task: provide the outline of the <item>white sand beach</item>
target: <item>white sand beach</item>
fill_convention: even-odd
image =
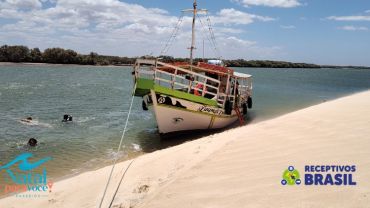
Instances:
[[[148,207],[152,208],[212,207],[322,207],[370,207],[370,90],[353,95],[307,108],[270,120],[242,127],[141,156],[135,159],[124,177],[112,207]],[[17,198],[13,196],[0,200],[0,208],[23,207],[80,207],[98,207],[111,167],[95,170],[55,183],[49,197],[34,199]],[[356,165],[356,171],[353,176],[357,186],[309,186],[305,185],[285,186],[281,185],[283,171],[292,164],[303,175],[305,165]],[[117,165],[104,202],[103,207],[108,207],[122,175],[131,161],[126,161]]]

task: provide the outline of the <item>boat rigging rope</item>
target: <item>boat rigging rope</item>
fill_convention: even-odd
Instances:
[[[214,51],[217,58],[221,59],[221,54],[217,46],[216,38],[215,37],[212,26],[209,14],[206,11],[207,24],[208,28],[206,28],[206,26],[201,19],[198,14],[197,12],[197,19],[198,19],[202,26],[202,28],[207,35],[206,36],[208,40],[212,46],[213,51]],[[170,37],[163,48],[160,53],[160,56],[162,56],[166,54],[172,45],[177,36],[180,29],[180,27],[183,21],[184,16],[184,11],[183,11],[178,20],[177,24],[176,24],[174,29],[172,32]],[[207,31],[208,29],[209,33],[205,31]],[[202,33],[203,37],[205,36]]]
[[[208,26],[212,40],[216,45],[216,40],[213,30],[211,20],[209,15],[208,14],[207,12],[206,16],[207,14],[207,20]]]
[[[101,199],[99,206],[99,208],[101,208],[107,191],[109,185],[113,174],[114,169],[116,165],[118,159],[118,155],[121,150],[122,145],[123,141],[126,131],[129,119],[132,109],[134,98],[134,94],[133,92],[130,105],[124,128],[119,145],[117,150],[115,159],[111,169],[107,183],[105,187],[104,192]],[[113,197],[111,203],[112,204],[117,192],[120,185],[124,176],[131,165],[133,161],[133,159],[126,169],[124,173]],[[135,92],[136,87],[136,83],[134,89]]]
[[[219,58],[221,58],[220,52],[219,52],[215,38],[214,34],[213,33],[212,27],[209,21],[208,25],[209,35],[208,34],[206,31],[207,30],[204,24],[203,23],[203,22],[198,14],[197,15],[198,19],[201,24],[202,28],[207,35],[206,36],[208,40],[212,46],[216,56]],[[207,20],[209,20],[209,17],[207,12]],[[203,33],[202,35],[204,36]]]
[[[182,12],[181,16],[180,16],[176,25],[170,37],[167,41],[164,47],[161,51],[160,56],[162,56],[166,54],[170,48],[173,42],[176,38],[181,25],[183,20],[184,14],[184,12]]]
[[[210,17],[208,13],[206,14],[207,18],[208,27],[211,37],[212,41],[213,41],[215,48],[218,54],[218,57],[221,61],[222,59],[221,54],[217,46],[217,42],[214,34],[212,25]]]

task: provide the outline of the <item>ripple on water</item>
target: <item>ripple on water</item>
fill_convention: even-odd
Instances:
[[[96,117],[92,116],[88,116],[84,117],[79,117],[75,119],[75,122],[80,123],[86,123],[92,121],[96,119]]]
[[[16,82],[12,82],[2,87],[2,88],[6,90],[15,90],[27,88],[29,87],[29,85],[23,84]]]
[[[106,152],[106,160],[108,161],[112,161],[114,159],[126,158],[128,156],[127,151],[127,149],[125,145],[123,145],[119,153],[117,153],[117,150],[111,149],[107,149]]]
[[[134,151],[138,152],[142,151],[142,147],[141,149],[140,145],[133,143],[131,144]]]
[[[28,121],[16,120],[20,123],[24,125],[31,126],[36,126],[48,128],[53,128],[53,126],[52,125],[48,123],[40,122],[37,120],[33,119],[32,121]]]

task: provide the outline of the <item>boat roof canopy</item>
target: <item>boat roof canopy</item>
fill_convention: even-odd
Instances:
[[[252,75],[236,72],[234,72],[234,76],[236,77],[243,78],[251,78],[252,76]]]

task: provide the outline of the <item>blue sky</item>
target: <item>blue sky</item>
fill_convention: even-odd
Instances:
[[[370,66],[370,1],[366,0],[304,0],[198,0],[198,7],[208,9],[217,43],[218,54],[211,47],[204,29],[197,21],[197,45],[196,56],[202,57],[202,41],[205,40],[205,56],[212,57],[220,55],[224,58],[231,59],[241,58],[248,59],[263,59],[324,64],[347,65],[365,65]],[[96,52],[100,54],[126,56],[159,55],[177,22],[181,9],[192,8],[192,0],[120,0],[0,0],[0,45],[6,44],[11,45],[20,44],[43,49],[50,47],[60,47],[73,49],[81,53]],[[167,55],[186,57],[190,43],[190,16],[185,16],[175,40],[167,52]],[[201,20],[206,23],[205,15],[201,15]]]

